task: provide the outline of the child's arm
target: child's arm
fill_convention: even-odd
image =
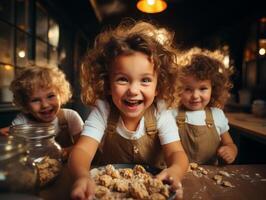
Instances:
[[[67,161],[68,158],[72,150],[74,145],[71,146],[67,147],[66,147],[62,149],[62,155],[63,161]],[[75,144],[76,144],[80,136],[80,133],[77,134],[73,136],[72,135],[72,139],[74,143]]]
[[[72,137],[75,145],[77,143],[80,137],[80,134],[82,133],[77,133],[79,134],[76,134],[73,136]]]
[[[228,164],[232,163],[235,159],[238,151],[236,146],[233,141],[229,133],[230,132],[226,132],[221,135],[221,145],[218,149],[217,154]]]
[[[9,132],[9,127],[2,127],[4,128],[0,128],[0,136],[8,136]]]
[[[174,142],[164,145],[163,146],[163,150],[165,158],[166,163],[168,167],[168,168],[165,169],[158,175],[157,176],[159,179],[167,181],[172,184],[172,187],[176,189],[177,195],[178,198],[182,198],[183,192],[181,182],[181,180],[186,172],[187,172],[189,162],[186,154],[184,150],[180,141],[176,141],[178,142]]]
[[[91,162],[94,156],[99,144],[97,141],[89,137],[85,136],[81,136],[79,140],[73,148],[70,155],[68,163],[69,168],[72,176],[74,180],[74,183],[72,189],[71,197],[74,199],[86,199],[93,196],[94,194],[95,185],[94,181],[90,178],[89,171],[91,164]]]
[[[64,109],[64,112],[63,112],[65,120],[67,121],[68,127],[68,131],[69,133],[73,144],[76,144],[78,140],[83,129],[84,123],[82,119],[79,114],[75,110],[69,109]],[[63,148],[63,160],[67,160],[71,151],[72,151],[73,145],[70,146],[65,148]],[[61,116],[60,118],[62,118]]]

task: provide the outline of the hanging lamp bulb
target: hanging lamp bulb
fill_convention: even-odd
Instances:
[[[141,11],[147,13],[158,13],[164,11],[167,7],[167,3],[163,0],[139,0],[137,4],[137,8]]]

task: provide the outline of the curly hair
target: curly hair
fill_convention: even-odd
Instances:
[[[141,52],[148,56],[149,60],[154,64],[154,68],[158,76],[158,80],[157,88],[158,94],[155,100],[160,99],[165,100],[167,107],[178,105],[178,99],[175,94],[178,93],[179,87],[176,71],[177,67],[175,62],[176,58],[176,50],[173,43],[173,32],[152,24],[152,23],[141,21],[135,21],[129,20],[127,21],[123,21],[115,29],[108,29],[100,33],[96,38],[94,46],[87,54],[81,67],[81,90],[82,92],[81,97],[84,104],[91,105],[95,104],[96,99],[101,99],[110,101],[110,97],[107,91],[109,90],[110,82],[109,84],[110,67],[115,58],[121,55],[130,55],[136,52]]]
[[[35,89],[42,88],[53,88],[59,94],[62,105],[63,104],[67,103],[72,96],[72,94],[69,82],[66,79],[65,74],[61,70],[56,67],[41,67],[32,66],[26,67],[18,71],[18,76],[11,82],[10,89],[13,93],[13,100],[16,105],[24,109],[26,109],[29,99]]]
[[[225,65],[223,62],[224,56],[219,50],[214,51],[210,51],[206,49],[202,49],[195,47],[185,52],[181,52],[177,58],[177,63],[180,67],[179,72],[181,79],[187,76],[192,76],[199,80],[211,80],[212,89],[211,100],[208,106],[213,107],[211,106],[223,108],[229,96],[229,92],[233,85],[230,78],[233,72],[233,68]]]

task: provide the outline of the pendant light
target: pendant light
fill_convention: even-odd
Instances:
[[[139,0],[137,4],[137,8],[141,11],[147,13],[158,13],[164,11],[167,7],[167,3],[163,0]]]

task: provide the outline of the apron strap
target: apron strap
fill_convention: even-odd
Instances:
[[[64,112],[61,108],[57,114],[58,122],[60,130],[57,136],[56,135],[56,139],[64,148],[65,144],[67,146],[74,144],[74,140],[72,136],[69,132],[67,120],[66,120]]]
[[[214,126],[214,122],[211,110],[208,106],[205,110],[206,110],[206,117],[205,121],[208,128],[212,128]]]
[[[156,119],[154,114],[155,110],[155,106],[153,104],[145,111],[144,116],[144,121],[145,125],[146,133],[151,136],[157,134],[157,126]]]
[[[185,111],[183,109],[179,109],[178,112],[178,116],[176,118],[177,125],[180,127],[183,127],[185,124]]]
[[[64,113],[62,109],[60,109],[57,115],[58,121],[58,125],[59,123],[60,128],[64,128],[68,127],[67,121],[65,117]]]
[[[115,134],[117,125],[119,118],[119,112],[117,108],[114,106],[116,105],[110,104],[110,111],[107,122],[107,127],[105,131],[105,135],[108,134],[110,134],[110,136],[114,136],[112,135]]]

